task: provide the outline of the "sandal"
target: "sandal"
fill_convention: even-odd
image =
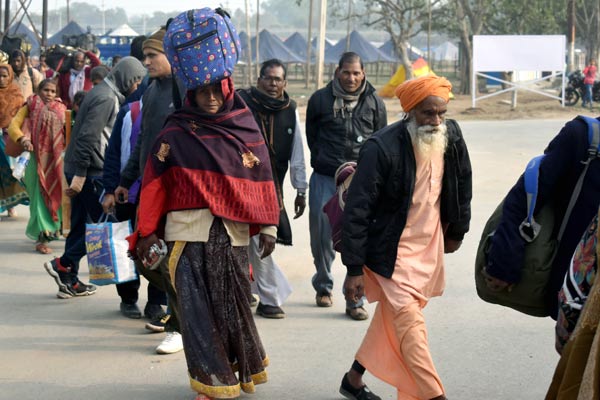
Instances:
[[[9,208],[7,211],[8,218],[9,217],[17,217],[17,213],[15,209],[13,208]]]
[[[42,254],[50,254],[52,253],[52,249],[48,247],[45,243],[37,243],[35,248],[37,252],[41,253]]]

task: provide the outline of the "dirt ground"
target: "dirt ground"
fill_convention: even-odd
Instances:
[[[517,107],[513,110],[511,106],[512,93],[505,93],[482,100],[477,101],[476,108],[472,108],[472,99],[470,95],[455,95],[448,105],[448,117],[459,121],[472,120],[509,120],[532,119],[550,119],[569,120],[579,115],[597,116],[600,109],[600,104],[592,110],[581,108],[581,100],[573,107],[563,107],[558,100],[520,89],[517,93]],[[392,122],[400,118],[402,110],[398,98],[384,99],[388,113],[388,121]],[[308,98],[304,96],[300,98],[295,98],[298,104],[302,121],[305,116],[305,109]],[[557,89],[554,93],[558,93]]]

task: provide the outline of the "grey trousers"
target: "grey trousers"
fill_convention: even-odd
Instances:
[[[318,296],[327,294],[331,295],[333,287],[333,277],[331,273],[331,267],[335,257],[335,253],[331,237],[331,229],[328,218],[323,211],[323,207],[334,194],[336,190],[334,179],[335,178],[313,172],[309,182],[309,225],[311,250],[316,271],[312,278],[312,284]],[[361,307],[364,304],[362,299],[357,303],[346,302],[348,307],[353,308]]]

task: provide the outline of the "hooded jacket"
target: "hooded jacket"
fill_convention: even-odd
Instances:
[[[124,57],[115,67],[103,81],[92,89],[86,96],[79,109],[71,135],[71,140],[66,150],[64,162],[64,170],[66,175],[75,176],[100,177],[103,171],[104,156],[120,104],[124,102],[125,97],[135,83],[141,81],[147,72],[144,66],[136,59],[132,57]]]

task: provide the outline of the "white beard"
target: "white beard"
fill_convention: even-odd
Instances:
[[[411,139],[420,155],[426,158],[431,158],[431,155],[435,153],[442,153],[445,151],[447,144],[447,126],[444,122],[438,126],[427,125],[417,126],[416,122],[412,117],[407,124],[407,128],[411,137]]]

